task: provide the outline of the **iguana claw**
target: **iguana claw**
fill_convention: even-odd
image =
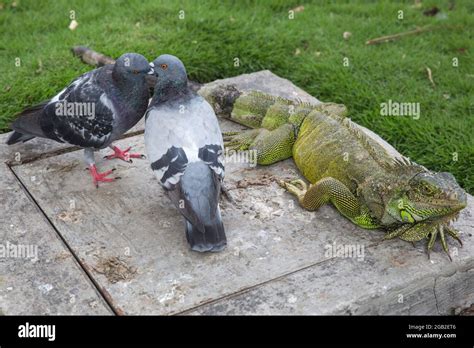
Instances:
[[[416,224],[405,224],[394,230],[389,232],[385,235],[384,240],[391,239],[398,237],[403,240],[413,242],[419,241],[425,238],[429,238],[427,245],[428,258],[430,258],[430,252],[434,245],[438,235],[442,246],[448,257],[452,262],[452,259],[450,255],[445,232],[454,239],[456,239],[462,247],[462,242],[459,237],[456,230],[449,226],[446,222],[432,221],[426,221],[424,222],[420,222]]]
[[[278,182],[280,186],[297,197],[298,197],[299,200],[303,198],[307,191],[307,185],[303,180],[299,179],[295,179],[295,180],[288,181],[280,180]]]

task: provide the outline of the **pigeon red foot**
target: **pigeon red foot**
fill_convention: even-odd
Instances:
[[[128,149],[122,150],[120,149],[116,146],[111,147],[114,151],[114,153],[110,155],[105,156],[104,158],[108,159],[112,159],[117,158],[127,162],[132,163],[131,157],[132,158],[144,158],[145,156],[141,154],[135,153],[129,153],[131,147],[126,148]]]
[[[101,182],[112,182],[116,180],[116,179],[120,179],[120,177],[110,178],[106,177],[111,174],[115,169],[110,170],[102,173],[99,173],[95,164],[93,164],[89,166],[89,170],[91,175],[92,176],[94,185],[98,188],[98,183]]]

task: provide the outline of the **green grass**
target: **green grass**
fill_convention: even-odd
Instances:
[[[17,0],[16,8],[4,1],[0,16],[0,130],[6,131],[15,114],[23,108],[52,96],[75,77],[91,68],[71,56],[69,49],[75,45],[86,45],[115,58],[125,52],[139,52],[151,60],[163,52],[179,56],[187,67],[191,79],[202,82],[267,69],[290,80],[321,100],[339,102],[348,106],[352,119],[378,133],[405,155],[433,170],[452,172],[469,193],[474,193],[474,146],[473,93],[474,79],[473,62],[474,2],[456,0],[454,9],[448,10],[451,1],[423,1],[421,8],[413,7],[413,1],[397,3],[391,1],[379,2],[228,1],[224,2],[181,1],[159,2],[152,0],[130,1],[59,1]],[[422,116],[417,120],[407,117],[380,116],[380,103],[390,100],[402,102],[420,102]],[[443,29],[404,38],[399,41],[366,47],[366,39],[410,30],[424,25],[443,26]],[[424,16],[423,11],[435,5],[440,8],[445,18]],[[68,29],[70,10],[75,10],[79,25],[75,32]],[[304,4],[304,11],[296,13],[293,20],[288,19],[288,10]],[[436,87],[432,86],[427,77],[425,67],[431,68]],[[353,33],[349,41],[342,38],[344,30]],[[452,67],[453,56],[459,58],[459,67]],[[349,57],[350,67],[344,67],[342,63],[344,57]],[[397,19],[398,10],[404,10],[404,20]],[[185,11],[185,20],[178,19],[180,9]],[[15,67],[15,57],[21,58],[21,67]],[[240,58],[240,67],[234,67],[234,57]],[[453,160],[453,153],[457,153],[457,161]]]

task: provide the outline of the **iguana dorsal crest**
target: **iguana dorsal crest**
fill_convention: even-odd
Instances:
[[[367,151],[374,160],[376,162],[385,169],[395,173],[407,174],[412,173],[414,174],[419,172],[426,171],[426,168],[413,162],[408,158],[402,155],[392,146],[372,131],[353,122],[350,118],[344,118],[341,123],[350,131],[350,133],[358,139],[360,143]]]

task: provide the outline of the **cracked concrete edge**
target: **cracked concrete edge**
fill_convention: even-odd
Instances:
[[[434,279],[434,283],[433,290],[437,305],[438,313],[444,315],[460,313],[463,309],[474,305],[474,293],[472,290],[474,287],[474,262],[471,262],[470,268],[465,270],[458,270],[451,275],[444,276],[444,274]],[[452,306],[452,302],[458,305],[456,306]],[[443,295],[445,294],[451,295],[450,297]],[[460,298],[464,295],[464,299]],[[455,298],[457,302],[453,302]]]
[[[407,286],[393,289],[386,294],[376,299],[368,297],[359,300],[351,307],[355,309],[349,314],[368,315],[378,314],[397,315],[452,315],[469,306],[474,303],[474,294],[472,290],[474,287],[474,260],[472,260],[460,268],[449,272],[443,272],[438,275],[419,279],[411,283]]]
[[[474,301],[474,296],[471,290],[473,286],[472,262],[461,270],[457,270],[450,275],[422,277],[406,286],[391,289],[385,293],[377,294],[378,290],[372,293],[368,290],[364,296],[358,298],[354,301],[348,297],[352,291],[341,291],[344,287],[344,279],[332,279],[331,283],[317,281],[312,277],[324,271],[325,265],[321,264],[268,283],[248,289],[183,313],[185,315],[267,315],[271,314],[288,315],[303,313],[314,315],[453,315],[470,306]],[[351,277],[347,272],[340,272],[341,264],[345,261],[333,259],[327,262],[328,269],[340,276]],[[339,303],[335,307],[333,301],[325,299],[327,290],[339,293]],[[364,273],[358,275],[364,277]]]

